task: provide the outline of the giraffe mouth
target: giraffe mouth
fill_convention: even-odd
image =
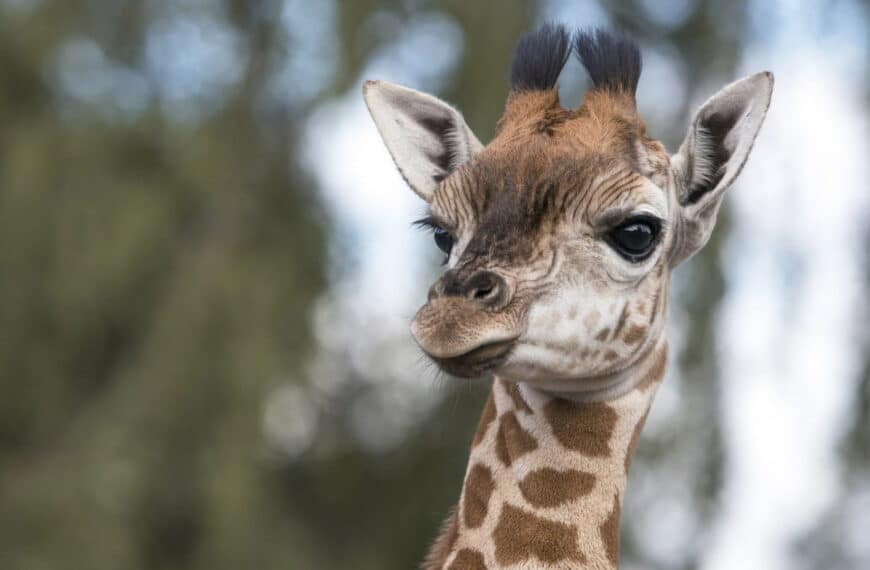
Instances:
[[[436,364],[443,370],[452,375],[465,378],[472,378],[492,372],[507,360],[513,348],[516,338],[496,341],[479,346],[459,355],[448,357],[437,357],[429,355]]]
[[[411,334],[424,353],[446,372],[456,376],[468,378],[480,376],[491,372],[504,363],[523,331],[519,314],[519,305],[513,304],[500,311],[494,312],[483,310],[472,300],[455,297],[444,297],[431,300],[419,310],[411,324]]]

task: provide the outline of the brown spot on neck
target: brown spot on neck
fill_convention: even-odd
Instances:
[[[483,555],[478,551],[468,548],[462,548],[457,554],[447,570],[487,570],[487,568]]]
[[[614,568],[618,568],[619,558],[619,520],[620,510],[619,495],[615,494],[613,500],[613,504],[611,512],[607,519],[603,522],[599,528],[600,535],[606,551],[609,561],[613,564]]]
[[[649,413],[649,409],[646,410],[633,430],[627,450],[624,463],[624,470],[627,475],[639,439]]]
[[[525,430],[519,423],[513,412],[507,412],[499,418],[499,427],[496,437],[496,454],[500,460],[505,466],[509,466],[513,461],[526,453],[537,449],[538,445],[534,437]]]
[[[534,413],[532,409],[524,399],[520,391],[518,383],[501,380],[503,387],[512,400],[514,405],[515,410],[524,412],[529,414]]]
[[[480,464],[475,464],[470,470],[466,479],[463,492],[464,499],[462,511],[465,524],[470,528],[477,528],[482,524],[488,511],[488,507],[495,485],[490,468]]]
[[[643,378],[637,385],[637,389],[644,392],[648,390],[663,379],[666,370],[668,351],[668,347],[666,343],[655,355],[653,363],[648,371]]]
[[[485,437],[488,427],[492,423],[496,416],[496,408],[494,400],[494,396],[492,392],[490,392],[481,415],[476,432],[473,439],[472,446],[478,446]]]
[[[556,507],[570,501],[589,494],[595,485],[595,478],[592,474],[572,469],[560,471],[545,467],[531,472],[520,482],[519,487],[524,497],[531,505],[539,507]]]
[[[495,545],[495,555],[497,563],[505,566],[529,561],[535,558],[545,563],[552,564],[565,560],[585,563],[586,558],[579,548],[577,542],[577,531],[576,527],[542,518],[505,502],[502,509],[499,521],[492,535]]]
[[[618,418],[616,411],[605,402],[577,402],[556,398],[547,403],[544,409],[544,413],[558,441],[565,447],[589,456],[598,457],[604,457],[609,456],[611,452],[609,443]]]
[[[654,356],[654,361],[644,377],[638,384],[636,389],[645,392],[650,389],[653,385],[661,381],[664,375],[666,367],[668,348],[665,344]],[[625,473],[627,474],[638,442],[650,410],[648,406],[633,431],[626,454],[624,466]]]

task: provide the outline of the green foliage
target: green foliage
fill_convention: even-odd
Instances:
[[[280,380],[297,376],[309,351],[308,308],[324,285],[325,230],[310,184],[294,160],[293,116],[271,133],[255,113],[257,51],[253,52],[246,75],[251,85],[199,123],[184,126],[168,121],[154,102],[141,115],[115,121],[88,105],[67,110],[51,79],[51,65],[70,33],[55,4],[0,17],[0,321],[0,554],[0,568],[107,568],[285,567],[298,553],[288,515],[277,504],[259,428],[263,401],[269,388]],[[135,40],[118,51],[137,50]],[[77,15],[87,21],[83,5]]]

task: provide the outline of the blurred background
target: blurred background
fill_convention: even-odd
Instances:
[[[870,569],[870,396],[868,139],[868,3],[855,0],[624,0],[475,2],[454,0],[0,0],[0,568],[13,570],[224,569],[403,569],[415,567],[460,489],[468,446],[488,385],[443,378],[422,359],[406,328],[439,266],[431,237],[410,228],[423,205],[400,180],[364,108],[360,87],[365,78],[387,79],[434,93],[458,105],[482,141],[490,138],[505,101],[510,55],[519,34],[546,20],[625,29],[642,44],[645,62],[638,103],[651,133],[676,150],[695,107],[725,83],[765,68],[777,74],[773,105],[748,165],[730,194],[712,243],[676,273],[671,316],[672,361],[634,462],[622,521],[624,569]],[[587,81],[573,61],[561,76],[563,103],[578,104]]]

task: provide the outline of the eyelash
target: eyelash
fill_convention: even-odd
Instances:
[[[416,227],[425,231],[433,231],[437,229],[443,229],[442,227],[433,216],[428,215],[412,222],[412,225]]]
[[[441,264],[445,266],[450,257],[452,249],[454,243],[454,239],[450,232],[441,225],[433,216],[430,215],[413,222],[413,226],[432,232],[436,243],[440,249],[447,254]]]
[[[644,212],[628,215],[621,219],[617,222],[610,225],[604,233],[607,233],[627,224],[634,222],[644,222],[656,226],[659,231],[663,230],[665,225],[662,219],[655,215]]]

